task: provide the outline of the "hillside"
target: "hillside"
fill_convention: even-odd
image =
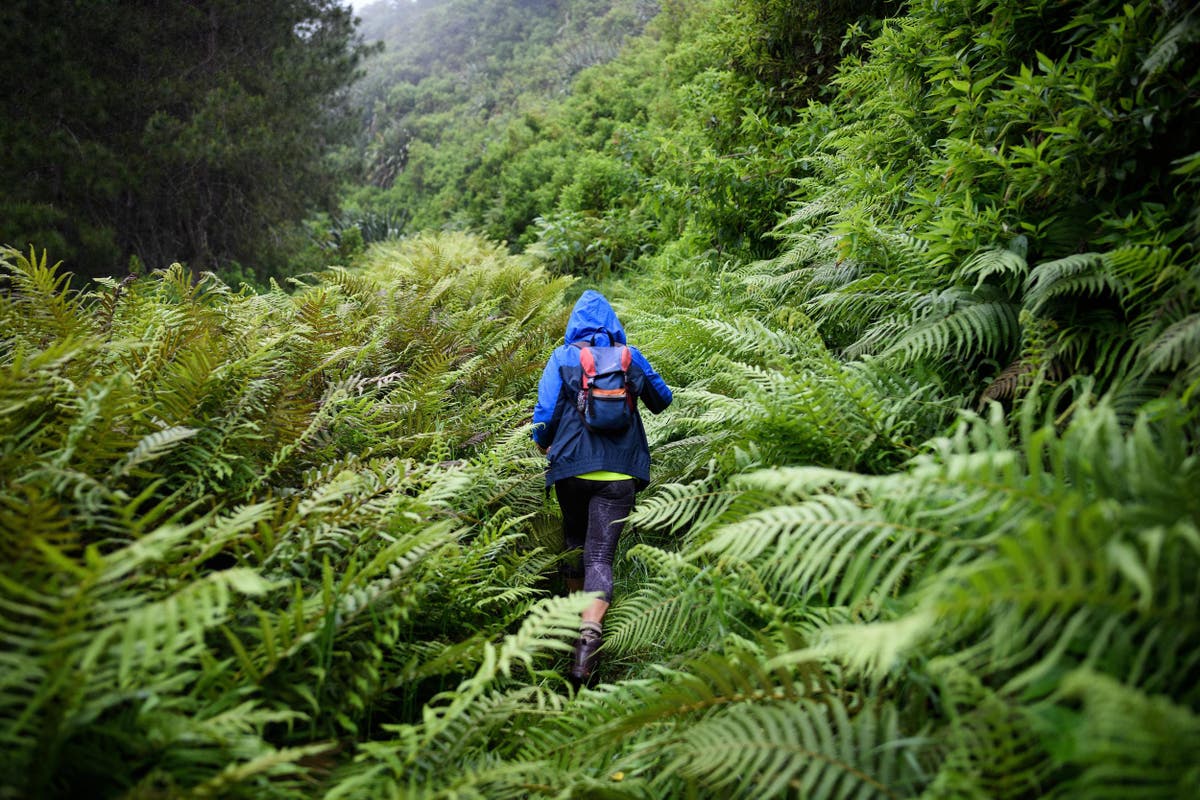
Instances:
[[[644,0],[481,2],[473,0],[426,1],[419,3],[376,3],[361,10],[363,38],[384,44],[383,52],[367,63],[367,75],[359,85],[357,101],[365,114],[365,129],[357,155],[363,162],[366,186],[352,193],[351,207],[366,206],[375,216],[414,230],[446,227],[478,227],[487,211],[481,166],[503,156],[495,152],[497,142],[531,110],[555,103],[570,91],[571,81],[583,68],[611,61],[630,37],[638,35],[656,11],[656,4]]]
[[[174,268],[70,291],[63,270],[33,252],[5,249],[0,317],[0,538],[1,796],[457,797],[1184,798],[1199,792],[1200,524],[1197,392],[1200,387],[1199,18],[1181,4],[1115,2],[682,0],[608,3],[447,1],[363,8],[363,34],[388,40],[357,92],[368,113],[358,151],[368,182],[346,187],[339,233],[346,262],[259,292]],[[528,437],[537,380],[582,289],[601,288],[676,395],[669,410],[646,421],[655,467],[620,544],[598,684],[578,690],[562,677],[587,597],[564,591],[557,504],[542,489],[544,461]]]

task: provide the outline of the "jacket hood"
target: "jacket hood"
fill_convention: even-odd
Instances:
[[[623,327],[609,301],[600,293],[594,290],[586,290],[574,306],[566,327],[565,343],[569,345],[581,341],[589,341],[597,334],[596,345],[626,344],[626,336]],[[609,341],[605,341],[605,332],[611,335]]]

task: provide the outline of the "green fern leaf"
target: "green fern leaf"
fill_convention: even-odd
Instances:
[[[1193,368],[1200,359],[1200,313],[1194,313],[1170,326],[1144,348],[1143,354],[1146,359],[1146,368],[1147,372],[1164,371],[1174,371],[1184,368]]]
[[[169,452],[180,442],[193,436],[197,433],[197,429],[180,426],[175,426],[143,437],[132,451],[120,462],[113,467],[112,473],[114,477],[129,475],[133,470],[141,465],[154,460]]]
[[[676,774],[702,787],[704,793],[749,798],[796,796],[818,796],[830,798],[907,797],[910,789],[901,778],[901,751],[877,744],[901,739],[895,712],[850,714],[838,703],[799,700],[779,705],[739,705],[689,728],[685,740],[669,748],[665,774]]]
[[[979,353],[995,355],[1012,348],[1019,339],[1019,328],[1016,308],[1005,300],[948,293],[935,299],[929,316],[918,320],[898,341],[884,352],[884,358],[897,358],[903,363],[934,357],[963,357]]]

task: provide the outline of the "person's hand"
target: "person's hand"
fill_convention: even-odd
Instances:
[[[545,447],[539,444],[536,445],[542,455],[546,455],[548,452],[548,447]]]

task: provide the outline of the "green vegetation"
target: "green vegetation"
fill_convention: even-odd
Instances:
[[[363,8],[364,37],[387,44],[382,55],[372,60],[358,96],[366,115],[364,136],[359,147],[367,182],[348,197],[349,218],[364,210],[385,210],[405,215],[409,230],[482,227],[486,219],[492,238],[515,241],[532,220],[539,203],[550,202],[567,178],[568,163],[531,164],[530,182],[501,181],[499,173],[516,152],[544,140],[540,108],[565,96],[579,70],[611,60],[631,34],[639,33],[657,9],[646,0],[620,0],[616,2],[529,0],[508,3],[447,0],[438,2],[375,4]],[[532,156],[535,160],[565,156],[564,143]],[[523,196],[527,189],[537,189],[537,198]]]
[[[201,3],[170,0],[149,5],[131,0],[9,0],[0,11],[0,49],[7,55],[0,79],[5,114],[0,119],[0,241],[24,250],[32,243],[67,260],[78,274],[94,277],[126,274],[182,261],[194,272],[245,265],[261,275],[286,273],[284,259],[308,242],[297,223],[312,209],[333,204],[340,169],[329,157],[330,146],[353,135],[355,120],[347,112],[347,89],[366,50],[355,38],[352,15],[335,0],[273,0]]]
[[[1200,17],[1181,4],[1144,2],[683,0],[599,3],[384,3],[363,10],[365,39],[389,39],[358,95],[370,110],[359,152],[370,184],[348,187],[336,230],[340,260],[350,261],[257,293],[176,267],[75,292],[38,250],[3,250],[0,316],[0,796],[460,797],[1181,798],[1200,792],[1200,494],[1200,265],[1196,183],[1200,161]],[[647,422],[656,468],[621,546],[599,687],[575,693],[560,676],[585,598],[563,596],[556,576],[557,524],[527,427],[536,380],[578,290],[598,284],[677,394],[669,411]]]
[[[420,714],[420,700],[455,685],[494,655],[491,641],[534,606],[533,589],[555,554],[517,545],[520,525],[542,510],[542,488],[527,479],[536,469],[521,421],[551,342],[561,336],[564,279],[553,279],[483,242],[421,239],[379,253],[379,264],[353,274],[336,269],[291,292],[235,293],[210,276],[194,284],[178,265],[158,275],[71,296],[47,264],[9,252],[3,264],[15,287],[5,306],[3,501],[4,557],[3,786],[26,796],[197,794],[303,790],[305,772],[343,736]]]

